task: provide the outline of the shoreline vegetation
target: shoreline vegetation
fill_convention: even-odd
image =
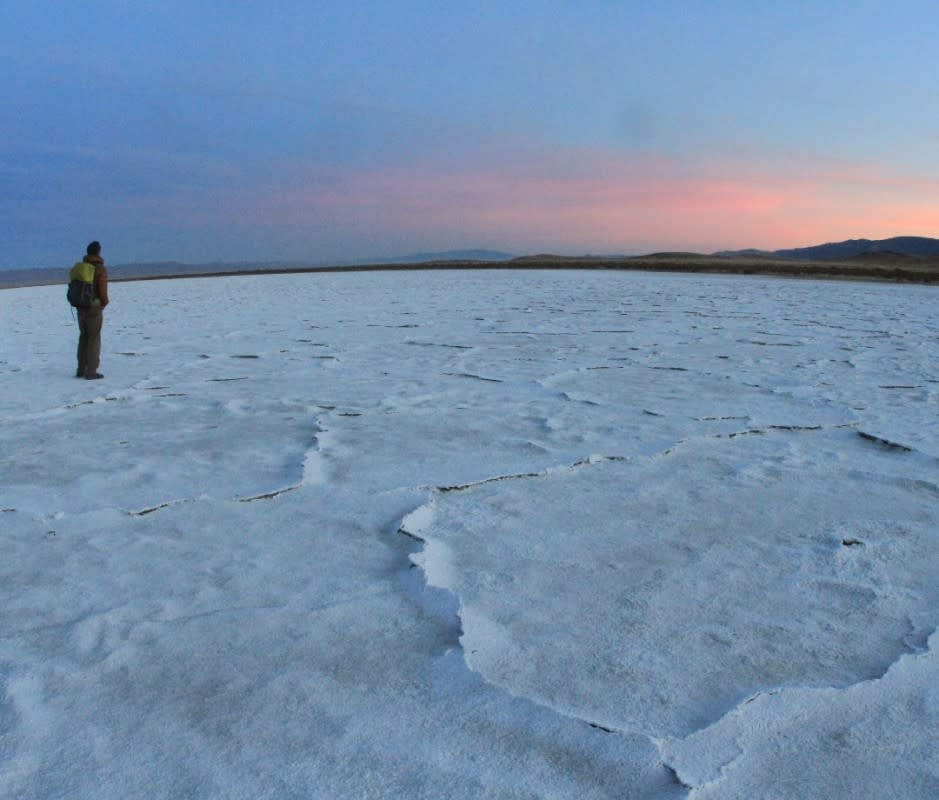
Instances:
[[[478,269],[493,270],[574,270],[578,269],[744,275],[800,278],[865,280],[898,282],[939,283],[939,258],[919,258],[901,255],[879,254],[835,261],[807,261],[757,256],[721,256],[679,252],[629,257],[532,255],[501,261],[465,260],[446,260],[411,263],[387,263],[340,266],[280,267],[230,270],[132,278],[126,280],[154,280],[166,278],[331,272],[414,271]]]
[[[886,252],[868,253],[850,258],[806,260],[759,255],[711,255],[686,252],[664,252],[640,256],[562,256],[547,254],[523,256],[505,260],[447,259],[413,262],[310,266],[269,264],[205,265],[204,269],[197,265],[153,265],[155,274],[147,274],[145,265],[134,265],[134,275],[121,275],[121,264],[112,268],[108,278],[113,282],[254,275],[384,271],[477,270],[606,270],[668,272],[698,274],[718,274],[816,279],[836,279],[933,284],[939,283],[939,256],[925,257]],[[0,271],[0,288],[14,288],[38,285],[53,285],[65,281],[56,269],[10,272],[9,279]]]

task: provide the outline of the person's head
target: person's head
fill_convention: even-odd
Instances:
[[[97,241],[93,241],[86,247],[86,254],[96,256],[100,255],[101,249],[101,244]]]

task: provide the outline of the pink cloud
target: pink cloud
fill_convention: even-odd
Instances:
[[[882,165],[780,157],[704,160],[583,152],[532,155],[523,153],[501,163],[464,167],[388,167],[371,171],[302,175],[219,198],[218,209],[209,213],[259,225],[304,227],[346,236],[364,235],[377,242],[384,235],[432,243],[490,242],[524,251],[611,252],[663,249],[709,250],[747,246],[777,248],[862,236],[877,238],[902,234],[939,235],[939,181],[906,175]]]

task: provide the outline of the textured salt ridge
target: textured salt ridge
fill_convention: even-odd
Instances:
[[[934,628],[925,646],[912,645],[878,675],[843,687],[805,688],[794,686],[768,687],[745,698],[720,717],[680,737],[658,737],[642,731],[621,729],[571,714],[529,697],[524,698],[556,714],[609,734],[645,737],[659,750],[663,767],[675,783],[696,798],[700,790],[719,788],[736,763],[747,754],[742,745],[722,752],[707,777],[681,765],[685,758],[680,749],[682,743],[700,741],[714,763],[713,745],[705,738],[709,732],[743,716],[751,705],[765,698],[778,697],[780,705],[785,705],[787,697],[814,693],[820,697],[847,696],[865,687],[880,683],[909,659],[926,656],[935,645],[939,634]],[[418,544],[410,557],[412,565],[421,569],[426,585],[447,593],[455,616],[452,626],[458,633],[454,647],[459,649],[461,668],[478,675],[489,685],[494,685],[486,676],[473,670],[467,662],[461,639],[463,635],[462,604],[458,594],[450,588],[454,582],[450,576],[452,567],[447,547],[441,542],[425,535],[434,519],[436,496],[468,490],[497,482],[532,479],[575,470],[592,464],[628,460],[622,456],[591,455],[568,465],[532,472],[493,476],[459,485],[435,487],[433,497],[406,516],[399,525],[397,532]],[[717,439],[777,432],[813,432],[823,430],[825,425],[768,425],[762,428],[743,430],[728,434],[716,434],[704,437]],[[856,434],[867,444],[901,454],[915,453],[914,448],[855,429]],[[850,423],[827,426],[833,429],[854,429],[856,425]],[[859,540],[842,541],[845,547],[863,545]],[[505,686],[495,687],[511,696],[518,696]],[[659,455],[669,455],[676,448],[669,448]],[[939,486],[931,487],[939,494]],[[681,447],[684,442],[678,442],[675,447]],[[921,455],[931,462],[932,457]]]

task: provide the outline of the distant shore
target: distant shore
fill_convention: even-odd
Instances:
[[[545,255],[526,256],[504,261],[453,260],[390,264],[242,269],[134,278],[132,280],[153,280],[167,278],[273,274],[391,271],[466,270],[569,270],[573,269],[672,272],[678,273],[754,275],[799,278],[868,280],[893,282],[939,283],[939,259],[904,258],[901,266],[887,256],[883,260],[863,257],[841,261],[800,261],[753,256],[714,256],[689,253],[661,253],[634,257],[576,257]]]
[[[111,269],[110,280],[114,282],[251,275],[387,271],[470,270],[574,270],[578,269],[745,275],[814,279],[838,279],[931,284],[939,283],[939,257],[918,257],[887,253],[869,254],[848,259],[808,261],[757,255],[707,255],[692,253],[657,253],[648,255],[627,257],[533,255],[498,261],[472,260],[449,260],[328,266],[233,265],[217,264],[201,266],[175,265],[177,270],[154,264],[154,274],[146,274],[145,265],[135,265],[134,275],[122,275],[120,264]],[[0,289],[65,283],[65,271],[43,269],[0,272]]]

